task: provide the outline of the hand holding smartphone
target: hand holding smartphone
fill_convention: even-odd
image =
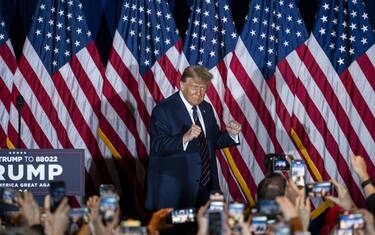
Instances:
[[[333,193],[333,186],[331,182],[327,181],[325,182],[307,183],[306,186],[306,196],[315,197],[322,197],[331,196]]]

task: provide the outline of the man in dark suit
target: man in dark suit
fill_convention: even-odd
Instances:
[[[220,131],[215,118],[212,106],[203,99],[213,75],[203,66],[189,66],[183,73],[180,84],[180,90],[164,100],[153,109],[151,120],[151,135],[150,156],[148,170],[146,208],[152,210],[163,208],[178,208],[199,207],[207,201],[211,190],[220,190],[218,178],[215,150],[234,145],[239,144],[238,135],[242,127],[237,121],[230,121],[226,127],[226,131]]]

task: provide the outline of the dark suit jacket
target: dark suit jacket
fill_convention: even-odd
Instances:
[[[192,121],[186,108],[178,92],[177,92],[157,105],[153,110],[151,118],[151,139],[150,156],[148,170],[147,185],[146,208],[152,210],[169,207],[174,208],[181,208],[194,207],[199,186],[202,161],[196,139],[190,141],[185,152],[183,149],[182,138],[184,134],[192,125]],[[235,143],[228,133],[220,131],[216,121],[212,107],[209,103],[203,101],[199,106],[204,121],[210,159],[210,165],[213,190],[218,190],[219,186],[215,150],[233,145],[235,145]]]

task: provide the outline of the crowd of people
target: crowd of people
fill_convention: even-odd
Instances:
[[[194,219],[191,219],[192,208],[185,212],[181,209],[176,215],[182,215],[190,219],[179,219],[185,224],[174,224],[168,219],[174,209],[182,208],[166,208],[160,209],[153,213],[147,225],[142,226],[138,221],[121,221],[121,213],[118,205],[113,208],[113,214],[108,217],[102,213],[104,197],[93,196],[88,199],[85,206],[85,210],[77,217],[72,216],[72,212],[77,210],[70,207],[67,198],[63,198],[55,210],[51,212],[51,195],[46,195],[44,207],[40,207],[30,192],[24,192],[21,197],[15,199],[20,210],[12,213],[12,219],[2,220],[1,235],[22,234],[38,235],[42,234],[51,235],[76,234],[82,235],[133,234],[197,234],[202,235],[215,234],[310,234],[311,199],[305,192],[305,188],[297,186],[292,178],[278,172],[271,172],[258,184],[257,199],[258,207],[242,210],[239,206],[241,215],[234,218],[231,209],[232,204],[226,203],[220,204],[220,195],[217,191],[218,199],[213,197],[203,206],[198,209]],[[375,188],[369,176],[364,159],[360,156],[351,156],[351,164],[354,171],[361,181],[366,201],[366,208],[358,208],[351,198],[347,188],[335,180],[331,180],[335,190],[334,195],[327,195],[322,199],[332,202],[332,206],[328,209],[324,226],[320,230],[319,234],[375,234],[374,216],[375,212]],[[260,202],[267,202],[265,209],[261,209]]]

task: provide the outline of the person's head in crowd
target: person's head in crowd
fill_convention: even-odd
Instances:
[[[180,84],[180,89],[186,100],[193,106],[198,105],[203,101],[209,84],[213,76],[208,70],[208,69],[202,66],[197,65],[193,65],[186,68],[183,73],[181,77]]]
[[[9,227],[5,229],[0,229],[0,235],[41,235],[43,234],[31,228],[26,226],[21,226],[23,227]]]
[[[285,195],[285,189],[287,185],[287,182],[285,178],[282,174],[278,173],[272,173],[267,176],[259,183],[258,187],[257,196],[257,200],[274,200],[277,196],[281,196]]]

